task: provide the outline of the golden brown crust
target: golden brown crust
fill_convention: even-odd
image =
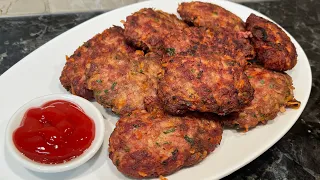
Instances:
[[[66,59],[67,61],[64,67],[61,75],[60,80],[63,86],[73,94],[83,97],[87,99],[92,99],[93,95],[92,91],[88,89],[86,79],[86,70],[85,66],[93,59],[102,55],[102,54],[106,55],[114,53],[116,51],[123,54],[127,54],[134,53],[134,49],[125,44],[125,38],[123,34],[123,29],[119,27],[115,26],[106,30],[100,34],[98,34],[78,48],[71,56]]]
[[[193,115],[182,117],[176,117],[160,113],[153,114],[142,111],[136,111],[128,116],[124,116],[118,121],[115,129],[111,135],[109,141],[109,156],[120,172],[130,177],[137,178],[146,178],[163,176],[171,174],[186,166],[191,166],[196,164],[203,160],[209,153],[213,151],[220,142],[222,137],[222,128],[219,123],[210,119],[204,117]]]
[[[116,53],[112,56],[103,56],[93,59],[89,65],[87,65],[88,84],[88,88],[94,91],[94,95],[97,102],[107,108],[111,107],[114,112],[120,115],[125,114],[137,109],[143,110],[148,108],[148,102],[145,102],[157,98],[158,80],[157,76],[161,73],[160,57],[148,55],[142,57],[138,50],[138,54],[127,56],[128,55],[121,56],[121,54]]]
[[[182,30],[178,30],[174,32],[170,33],[164,41],[163,47],[165,47],[166,53],[168,56],[176,54],[199,55],[204,55],[217,54],[228,58],[232,58],[239,62],[243,66],[247,64],[246,59],[252,59],[255,55],[253,47],[247,39],[243,38],[238,34],[234,33],[225,32],[221,30],[215,30],[198,27],[190,27]]]
[[[263,124],[270,120],[274,119],[280,111],[283,111],[289,102],[294,101],[293,91],[292,80],[290,76],[284,73],[272,71],[263,68],[258,66],[248,66],[245,72],[248,77],[250,82],[254,89],[254,98],[249,106],[245,107],[243,111],[226,118],[224,124],[230,126],[239,125],[239,128],[243,128],[247,130],[256,126],[261,122]]]
[[[229,56],[243,62],[247,59],[252,59],[255,55],[254,50],[249,41],[240,34],[232,32],[227,32],[222,29],[212,29],[208,30],[205,28],[193,27],[189,27],[174,15],[168,14],[161,11],[157,11],[149,8],[147,9],[142,9],[132,15],[127,17],[127,21],[124,23],[125,29],[125,34],[131,43],[140,48],[163,55],[172,55],[181,53],[194,54],[207,53],[205,54],[214,53],[218,53],[222,55]]]
[[[248,18],[246,22],[246,27],[248,31],[251,31],[252,35],[252,41],[255,49],[257,53],[257,59],[263,64],[265,68],[278,71],[284,71],[292,69],[296,65],[297,61],[297,55],[295,47],[285,32],[279,27],[275,24],[261,17],[251,14]]]
[[[209,3],[194,1],[196,2],[189,2],[181,3],[178,8],[178,11],[183,20],[194,25],[194,26],[199,27],[209,28],[211,30],[207,30],[206,36],[204,36],[204,40],[200,43],[201,45],[206,44],[207,46],[198,52],[207,52],[208,50],[214,53],[219,53],[225,56],[229,56],[245,63],[246,65],[246,59],[253,59],[255,56],[255,51],[248,38],[251,35],[247,33],[249,32],[245,32],[244,22],[237,16],[223,8],[217,5]]]
[[[196,26],[205,27],[215,29],[222,29],[225,31],[236,32],[241,31],[245,31],[244,24],[244,22],[239,17],[227,10],[217,5],[210,3],[195,1],[193,2],[184,2],[180,4],[178,8],[178,12],[183,20]]]
[[[160,10],[155,10],[151,8],[144,8],[134,13],[126,18],[126,22],[124,24],[125,30],[125,34],[128,38],[130,42],[139,47],[145,50],[148,49],[154,52],[162,51],[163,40],[167,37],[168,34],[180,29],[187,27],[187,25],[182,21],[178,19],[175,15],[164,12]]]
[[[182,114],[189,110],[189,111],[212,112],[223,115],[236,111],[238,111],[250,102],[253,97],[253,90],[248,79],[245,75],[242,68],[237,61],[213,54],[209,56],[181,56],[167,57],[163,59],[164,75],[160,80],[158,93],[159,99],[163,102],[165,110],[172,114]]]
[[[157,74],[161,72],[160,58],[152,53],[146,55],[141,51],[137,51],[126,44],[126,40],[123,34],[124,30],[119,27],[112,27],[97,35],[76,50],[76,52],[69,58],[68,58],[60,79],[62,84],[74,94],[87,98],[95,98],[97,102],[107,108],[111,107],[114,112],[121,115],[128,113],[136,109],[148,109],[148,104],[145,103],[146,99],[157,99],[156,91],[158,83]]]

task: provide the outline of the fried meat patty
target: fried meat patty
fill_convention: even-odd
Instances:
[[[189,27],[184,29],[175,31],[169,34],[164,41],[163,47],[165,47],[165,53],[170,56],[177,54],[197,55],[201,55],[218,54],[221,56],[225,56],[237,60],[241,64],[246,65],[247,63],[246,59],[252,59],[255,55],[253,47],[248,40],[239,36],[238,34],[225,32],[221,30],[216,30],[208,29],[200,27]]]
[[[298,108],[301,102],[295,101],[293,93],[294,88],[292,84],[292,80],[290,76],[286,74],[281,72],[277,72],[265,69],[259,66],[248,66],[245,72],[249,79],[251,84],[254,89],[254,98],[248,106],[244,108],[244,110],[239,113],[234,114],[228,117],[223,121],[225,125],[230,126],[239,125],[239,128],[243,128],[247,130],[256,126],[260,122],[264,124],[269,120],[271,120],[275,118],[279,112],[285,112],[285,107]]]
[[[128,38],[130,42],[136,46],[162,55],[172,55],[182,53],[187,53],[191,54],[200,53],[217,53],[241,60],[252,59],[255,55],[254,49],[248,40],[239,34],[226,32],[222,29],[208,30],[205,28],[193,27],[189,27],[174,15],[155,10],[149,8],[147,9],[142,9],[130,16],[128,16],[126,22],[124,23],[125,29],[125,34]]]
[[[168,115],[163,113],[148,113],[144,111],[136,111],[129,115],[121,117],[117,123],[115,128],[109,139],[109,156],[112,161],[120,172],[132,178],[146,178],[163,176],[171,174],[184,167],[195,165],[207,157],[207,155],[213,151],[220,142],[222,137],[222,128],[220,123],[209,118],[195,115],[181,117]]]
[[[252,41],[255,49],[257,53],[257,59],[262,63],[265,68],[278,71],[284,71],[292,69],[296,65],[297,61],[297,55],[295,47],[288,36],[282,29],[275,24],[261,17],[251,14],[246,21],[246,29],[252,33]]]
[[[89,99],[93,98],[93,94],[91,90],[88,89],[86,80],[87,80],[85,72],[86,72],[86,66],[90,61],[92,59],[99,57],[99,56],[112,54],[117,51],[120,54],[132,54],[136,51],[127,45],[126,46],[125,39],[123,32],[124,30],[120,27],[114,26],[104,31],[100,34],[98,34],[78,48],[71,56],[66,58],[66,63],[63,69],[62,73],[60,77],[60,81],[64,87],[68,90],[73,94]]]
[[[187,22],[196,26],[205,27],[215,29],[223,29],[224,31],[235,32],[241,31],[245,31],[244,24],[244,22],[239,17],[227,10],[217,5],[210,3],[195,1],[193,2],[184,2],[180,4],[178,8],[178,12],[183,20]]]
[[[242,65],[241,67],[238,62],[233,59],[229,59],[222,56],[212,54],[209,56],[179,56],[167,57],[163,59],[164,74],[159,83],[158,95],[163,104],[165,110],[172,114],[182,114],[189,110],[190,111],[211,112],[223,115],[236,111],[238,111],[250,102],[253,97],[253,90],[246,75],[244,74]]]
[[[207,49],[215,53],[219,52],[221,55],[225,55],[230,56],[233,58],[242,59],[253,59],[255,56],[255,51],[248,38],[250,34],[247,34],[250,32],[245,32],[244,23],[240,18],[232,13],[221,7],[217,5],[209,3],[194,1],[196,2],[186,2],[179,4],[178,11],[183,20],[189,24],[193,24],[194,26],[199,27],[209,28],[210,30],[205,39],[204,43],[200,44],[208,44]],[[206,52],[205,48],[202,50],[198,50],[201,52]]]
[[[136,46],[141,48],[144,50],[149,50],[153,52],[162,52],[163,48],[163,41],[167,36],[168,34],[173,32],[187,27],[187,24],[180,20],[173,14],[169,14],[160,10],[155,10],[151,8],[144,8],[136,12],[126,18],[126,22],[124,24],[125,30],[125,34],[128,38],[130,42]]]
[[[161,71],[162,71],[159,57],[152,54],[148,54],[145,56],[135,55],[137,56],[129,56],[116,53],[112,56],[100,56],[92,60],[90,64],[87,66],[88,84],[88,88],[94,92],[94,96],[98,103],[107,108],[111,107],[116,114],[123,115],[137,109],[144,110],[142,109],[147,109],[145,102],[147,98],[157,98],[158,80],[158,74],[162,74]]]

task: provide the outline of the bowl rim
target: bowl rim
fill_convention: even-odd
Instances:
[[[42,96],[39,96],[27,102],[20,107],[15,112],[11,117],[7,125],[5,135],[5,144],[6,148],[11,156],[17,161],[23,165],[24,167],[33,171],[40,172],[50,173],[67,171],[78,167],[86,162],[93,157],[100,148],[104,140],[105,130],[104,118],[99,110],[89,101],[81,97],[75,95],[63,93],[59,93],[55,94],[50,94]],[[95,136],[91,144],[82,154],[71,160],[64,163],[54,164],[46,164],[37,162],[30,159],[22,154],[16,147],[13,141],[12,137],[13,133],[20,125],[22,118],[27,110],[33,107],[39,106],[47,102],[54,100],[63,100],[71,102],[81,107],[85,114],[91,118],[95,126]],[[91,111],[90,116],[88,111]]]

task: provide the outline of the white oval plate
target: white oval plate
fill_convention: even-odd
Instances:
[[[148,1],[121,8],[98,16],[83,23],[62,34],[39,48],[20,61],[1,76],[0,81],[1,86],[0,91],[0,135],[4,137],[5,128],[8,121],[14,112],[23,104],[36,97],[53,93],[67,93],[60,84],[59,79],[60,74],[65,63],[65,55],[71,55],[77,47],[81,45],[96,34],[113,25],[122,25],[119,20],[124,20],[127,16],[140,9],[146,7],[153,7],[171,13],[177,14],[176,11],[179,1],[167,0],[161,0],[159,1]],[[311,89],[311,69],[307,58],[304,52],[298,43],[290,36],[297,49],[298,57],[298,63],[293,70],[287,72],[293,79],[295,88],[295,98],[301,101],[301,107],[297,110],[288,110],[284,113],[280,115],[273,121],[269,121],[267,125],[260,126],[246,133],[239,133],[233,130],[225,130],[221,144],[211,155],[201,163],[193,167],[183,169],[169,177],[170,180],[175,180],[182,179],[186,180],[203,179],[218,179],[228,175],[255,159],[274,144],[289,130],[299,117],[303,110],[308,100]],[[90,161],[74,170],[62,173],[48,174],[35,173],[24,168],[13,159],[4,147],[4,138],[0,139],[0,144],[2,148],[0,150],[0,179],[28,179],[32,180],[43,179],[106,179],[110,180],[127,179],[116,168],[108,157],[108,139],[116,121],[117,117],[94,102],[106,118],[106,137],[102,148]],[[225,1],[211,1],[229,10],[237,15],[244,20],[248,17],[250,13],[254,13],[259,16],[265,16],[258,12],[238,4]]]

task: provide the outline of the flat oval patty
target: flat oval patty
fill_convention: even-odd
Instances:
[[[124,24],[125,30],[125,34],[130,42],[136,46],[145,50],[149,50],[153,52],[161,53],[163,49],[162,44],[163,46],[163,41],[167,36],[168,34],[173,32],[187,27],[187,24],[177,18],[175,15],[164,12],[160,10],[155,10],[151,8],[144,8],[136,12],[126,18],[126,22]]]
[[[114,130],[109,139],[109,156],[119,171],[128,176],[134,178],[147,178],[163,176],[171,174],[186,166],[191,166],[197,164],[205,158],[213,151],[220,142],[222,137],[222,128],[220,124],[212,119],[201,116],[192,116],[176,117],[161,113],[148,113],[144,111],[136,111],[131,114],[123,117],[119,119]]]
[[[176,54],[199,55],[203,55],[216,54],[227,57],[232,58],[238,61],[242,65],[247,65],[247,59],[252,59],[255,55],[253,47],[247,39],[242,37],[236,33],[224,32],[222,29],[218,30],[214,30],[201,27],[189,27],[182,30],[177,30],[169,34],[164,40],[163,47],[166,49],[165,54],[171,56]]]
[[[86,64],[90,63],[90,60],[103,55],[107,55],[112,54],[116,52],[124,54],[132,54],[136,51],[125,43],[125,38],[123,34],[124,30],[120,27],[114,26],[96,35],[77,49],[72,56],[66,58],[66,63],[61,74],[60,79],[61,84],[68,90],[73,94],[89,99],[93,99],[93,92],[88,89],[87,85],[86,68]]]
[[[241,127],[247,130],[256,126],[260,123],[264,123],[275,118],[279,112],[284,112],[286,107],[290,107],[292,103],[299,105],[300,103],[294,99],[293,90],[292,80],[290,76],[284,73],[267,70],[262,67],[258,66],[248,66],[245,72],[249,79],[251,84],[254,89],[254,98],[248,106],[244,108],[244,110],[229,117],[226,117],[224,124],[228,126],[233,126],[238,125],[240,129]]]
[[[287,35],[282,29],[272,22],[265,19],[252,14],[246,19],[246,29],[252,33],[252,41],[255,49],[257,53],[257,59],[262,63],[265,68],[278,71],[284,71],[292,69],[296,65],[297,61],[297,55],[295,47]]]
[[[253,97],[253,89],[250,84],[248,79],[239,63],[233,59],[229,59],[222,56],[212,54],[209,56],[176,56],[164,58],[163,61],[164,74],[159,83],[159,88],[158,92],[159,98],[164,105],[165,110],[172,114],[182,114],[188,111],[211,112],[223,115],[233,112],[238,111],[250,102]]]
[[[178,12],[183,20],[196,26],[212,28],[213,29],[224,29],[224,31],[236,32],[239,31],[245,31],[244,24],[244,22],[237,16],[229,11],[225,9],[220,6],[210,3],[195,1],[193,2],[184,2],[180,4],[178,8]]]
[[[88,81],[87,79],[88,88],[94,92],[94,96],[98,103],[107,108],[111,107],[116,114],[122,115],[138,109],[143,110],[148,108],[145,102],[147,98],[155,99],[157,98],[158,80],[158,75],[162,71],[159,57],[151,55],[141,56],[137,50],[138,54],[129,56],[126,54],[122,54],[116,53],[111,56],[100,56],[92,60],[90,64],[87,65],[87,71]]]

